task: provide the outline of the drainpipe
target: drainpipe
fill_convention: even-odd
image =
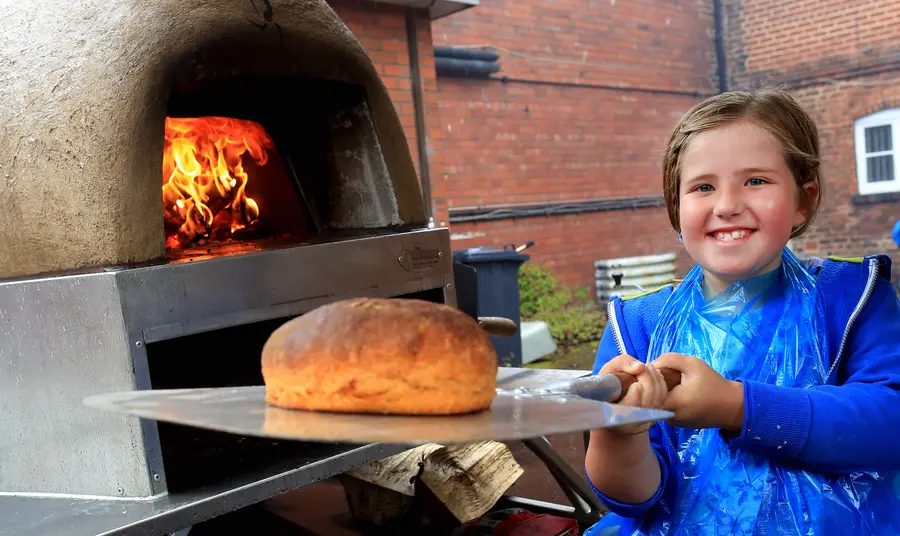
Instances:
[[[426,132],[424,120],[423,90],[420,70],[418,40],[418,22],[416,11],[412,8],[407,10],[406,17],[406,27],[409,56],[409,63],[416,132],[416,138],[421,184],[425,213],[428,218],[429,227],[433,227],[434,223],[430,177],[426,139]]]
[[[728,81],[726,59],[726,54],[724,40],[724,16],[722,6],[722,0],[713,0],[714,34],[716,52],[718,85],[719,92],[723,92],[728,91]]]

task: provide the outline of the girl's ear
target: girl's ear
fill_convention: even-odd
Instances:
[[[793,228],[797,228],[809,219],[812,213],[813,208],[817,206],[819,195],[819,186],[817,182],[813,181],[808,181],[802,185],[798,201],[798,205]]]

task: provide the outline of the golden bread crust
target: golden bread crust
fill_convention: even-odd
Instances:
[[[497,356],[488,336],[473,319],[455,308],[443,304],[411,299],[356,298],[328,304],[287,322],[272,333],[262,351],[262,370],[269,404],[284,408],[340,412],[421,415],[463,414],[488,409],[493,399],[496,388]]]

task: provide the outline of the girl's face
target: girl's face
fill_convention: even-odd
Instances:
[[[799,188],[787,165],[781,147],[774,136],[750,120],[743,119],[697,134],[687,146],[681,162],[680,189],[680,217],[682,237],[686,250],[704,270],[704,282],[709,292],[718,293],[736,280],[744,280],[779,267],[782,252],[794,228],[806,221],[807,213],[801,208]],[[812,200],[818,193],[817,184],[810,182],[803,186]]]

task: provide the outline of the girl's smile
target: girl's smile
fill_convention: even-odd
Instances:
[[[739,244],[748,239],[755,230],[746,228],[736,228],[730,227],[715,230],[707,234],[708,237],[719,242],[725,242],[721,245],[734,245]]]

